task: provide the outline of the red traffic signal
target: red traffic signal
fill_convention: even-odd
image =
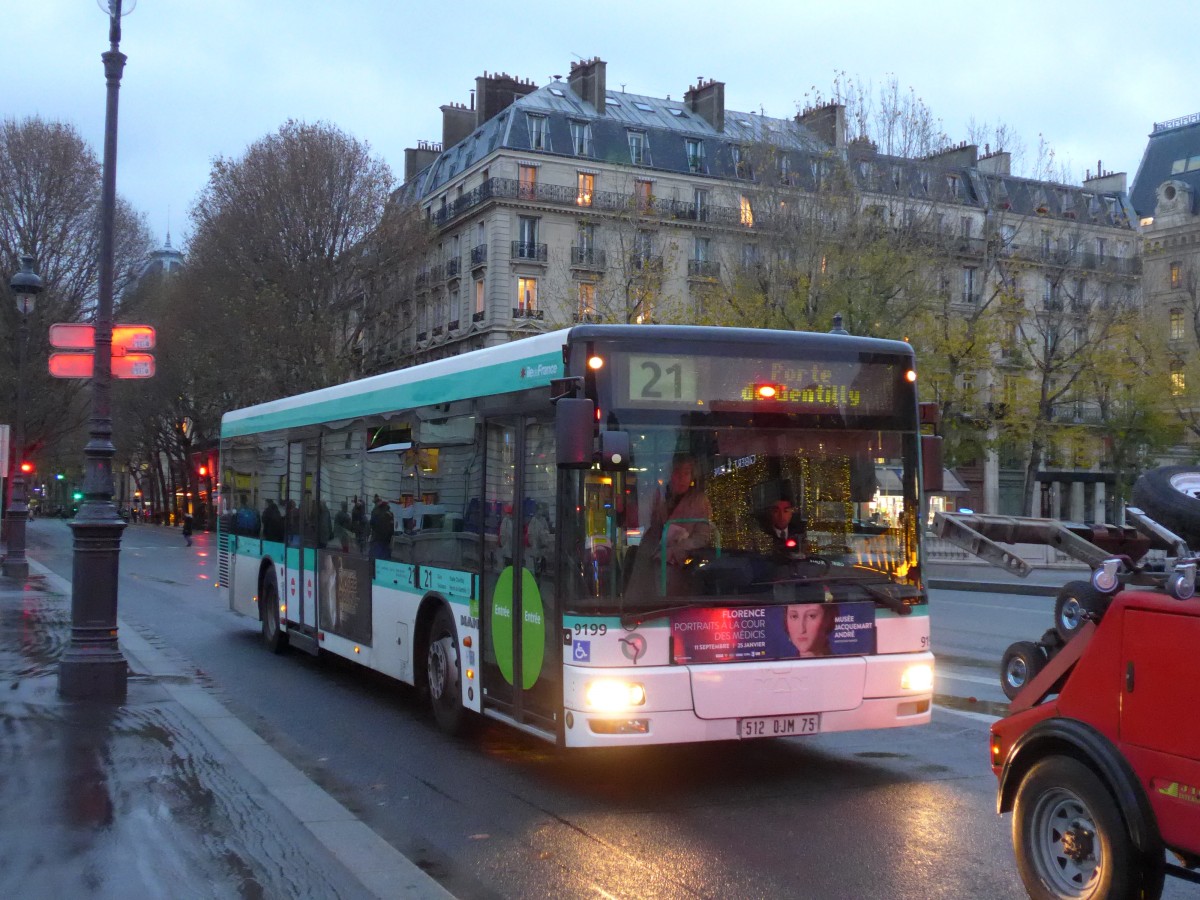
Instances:
[[[24,474],[32,474],[35,470],[35,466],[32,462],[24,461],[20,465],[20,471]]]
[[[94,356],[89,353],[51,353],[49,360],[49,370],[51,375],[61,378],[92,378],[94,369]],[[152,354],[130,353],[124,356],[112,356],[111,361],[111,375],[118,379],[132,379],[153,377],[155,370],[155,358]]]
[[[208,475],[208,470],[206,466],[201,465],[198,469],[198,476],[204,477]]]

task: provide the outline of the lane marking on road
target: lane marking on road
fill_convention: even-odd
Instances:
[[[935,703],[934,705],[938,710],[977,721],[988,723],[993,723],[1000,720],[1003,717],[972,712],[961,710]]]
[[[1030,613],[1042,616],[1046,614],[1046,609],[1043,607],[1036,608],[1026,607],[1015,607],[1003,605],[989,604],[977,604],[965,603],[960,605],[981,609],[996,610]]]

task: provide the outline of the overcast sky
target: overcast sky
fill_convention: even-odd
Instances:
[[[1101,159],[1106,170],[1127,172],[1131,184],[1153,123],[1200,112],[1197,35],[1200,7],[1194,0],[1010,0],[985,4],[920,0],[626,2],[571,3],[560,0],[436,3],[395,0],[141,0],[123,22],[122,50],[128,57],[120,97],[118,192],[144,213],[159,242],[170,228],[174,246],[182,246],[190,230],[189,209],[206,182],[213,157],[240,157],[251,142],[277,130],[287,119],[330,122],[368,144],[402,178],[404,148],[441,137],[441,104],[467,101],[476,75],[503,71],[544,85],[582,56],[606,59],[608,88],[678,100],[698,76],[724,81],[727,108],[791,117],[816,87],[826,95],[838,71],[878,84],[894,74],[902,87],[913,87],[956,141],[967,136],[968,122],[1006,122],[1033,152],[1042,133],[1077,181]],[[5,62],[0,81],[0,112],[5,118],[35,116],[72,123],[102,156],[106,87],[100,55],[108,47],[107,19],[94,0],[4,0]]]

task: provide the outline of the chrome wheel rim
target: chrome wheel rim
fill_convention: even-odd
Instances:
[[[1081,605],[1076,598],[1070,597],[1064,601],[1060,614],[1060,621],[1064,629],[1071,631],[1077,630],[1080,626],[1082,620],[1083,610]]]
[[[1083,898],[1091,896],[1102,875],[1104,859],[1093,816],[1084,803],[1072,792],[1059,788],[1048,791],[1038,798],[1032,817],[1031,849],[1035,867],[1042,880],[1059,896]]]
[[[1015,688],[1022,688],[1028,679],[1028,668],[1025,660],[1019,658],[1015,658],[1009,661],[1008,666],[1005,673],[1005,677],[1009,685]]]
[[[1174,490],[1193,498],[1200,499],[1200,472],[1182,472],[1172,475],[1169,479],[1169,483]]]

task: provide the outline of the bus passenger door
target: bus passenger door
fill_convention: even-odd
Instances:
[[[553,440],[553,419],[507,416],[488,420],[484,494],[484,553],[481,625],[484,647],[482,664],[485,705],[544,731],[556,732],[561,704],[561,648],[556,616],[554,525],[557,472]]]
[[[284,514],[286,582],[284,589],[287,605],[287,620],[309,626],[316,627],[315,589],[317,509],[314,489],[317,465],[317,445],[315,439],[289,442],[287,486]]]

